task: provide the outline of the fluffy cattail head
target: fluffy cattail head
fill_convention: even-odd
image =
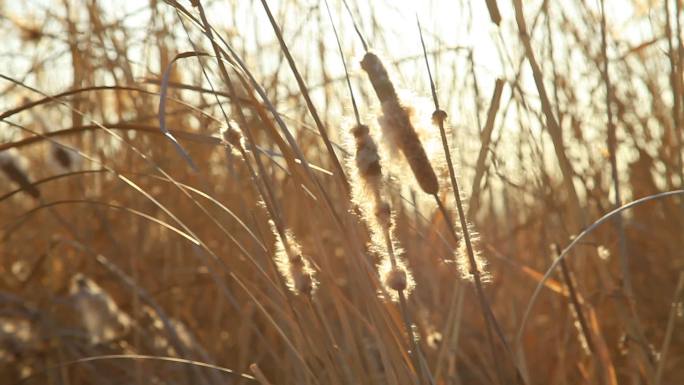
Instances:
[[[415,177],[422,190],[428,194],[436,194],[439,189],[439,183],[436,174],[420,140],[411,122],[408,110],[397,102],[389,101],[382,104],[383,115],[379,120],[385,136],[389,138],[393,145],[397,146],[401,150]]]
[[[404,258],[396,258],[393,264],[388,255],[382,255],[382,259],[378,267],[379,278],[391,300],[395,301],[399,300],[398,292],[403,291],[406,296],[410,295],[415,287],[415,283],[411,271],[406,267]],[[402,252],[399,247],[394,251],[398,254]]]
[[[399,267],[395,267],[389,271],[385,277],[385,285],[389,288],[396,291],[401,291],[406,290],[407,286],[407,275],[404,269]]]
[[[221,132],[223,140],[235,148],[239,149],[243,148],[242,141],[242,136],[241,132],[230,125],[227,125],[221,128]]]
[[[355,140],[356,151],[355,158],[356,165],[360,175],[367,184],[372,185],[380,182],[377,179],[381,178],[382,172],[377,147],[374,141],[370,135],[368,126],[362,125],[357,125],[352,130]],[[378,186],[368,186],[374,189]]]
[[[77,309],[84,327],[88,333],[92,343],[99,343],[121,337],[129,331],[132,322],[129,316],[119,308],[110,295],[92,280],[79,273],[72,277],[69,290],[69,297]]]
[[[362,69],[366,72],[377,95],[380,101],[383,102],[391,100],[397,100],[397,95],[393,85],[389,78],[388,73],[383,64],[377,55],[367,51],[361,62]]]
[[[303,271],[299,274],[293,275],[294,285],[295,291],[302,294],[306,295],[310,295],[314,288],[314,282],[313,277],[308,273]]]
[[[314,270],[310,267],[310,263],[304,256],[301,251],[301,247],[290,230],[285,230],[284,240],[280,235],[274,223],[270,222],[274,234],[276,238],[276,252],[275,254],[276,264],[281,275],[285,278],[288,288],[297,294],[310,295],[315,290],[317,283],[314,277]]]
[[[385,201],[376,202],[375,210],[374,214],[377,222],[383,230],[387,230],[391,229],[392,225],[391,208],[389,203]]]
[[[27,172],[17,151],[13,148],[8,150],[0,151],[0,169],[5,175],[9,179],[16,183],[30,195],[36,199],[40,197],[40,192],[31,182]]]
[[[428,194],[436,194],[440,188],[437,177],[411,121],[408,109],[401,104],[387,71],[378,56],[373,53],[367,52],[361,62],[361,67],[366,72],[382,106],[383,116],[379,119],[385,136],[389,138],[392,145],[398,148],[404,155],[422,190]]]
[[[487,269],[488,264],[486,259],[482,257],[479,247],[479,236],[471,224],[467,225],[470,238],[471,249],[473,253],[473,258],[476,266],[474,266],[470,258],[468,249],[464,237],[460,240],[458,249],[456,251],[456,260],[459,272],[463,279],[473,281],[475,273],[479,274],[481,282],[490,282],[492,278]]]
[[[296,255],[289,257],[290,266],[289,271],[292,276],[292,280],[291,284],[295,291],[295,292],[308,295],[313,291],[314,283],[311,271],[302,254],[296,254]]]

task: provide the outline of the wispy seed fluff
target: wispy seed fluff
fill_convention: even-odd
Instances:
[[[366,192],[371,194],[373,199],[376,201],[380,199],[381,187],[382,171],[376,143],[370,135],[368,126],[364,125],[356,125],[352,130],[355,143],[355,164],[358,172],[358,176]]]
[[[415,285],[410,273],[400,258],[401,251],[392,237],[393,224],[391,207],[388,201],[383,198],[383,192],[382,169],[376,143],[371,136],[368,126],[362,125],[356,125],[351,131],[354,137],[355,152],[354,161],[354,166],[350,165],[352,179],[354,201],[362,211],[364,221],[370,230],[372,242],[371,246],[374,252],[381,256],[378,272],[381,280],[392,299],[398,300],[397,292],[402,291],[409,294]]]
[[[384,281],[385,285],[389,288],[396,291],[402,291],[407,289],[408,285],[406,270],[402,268],[398,267],[394,267],[386,273]]]
[[[234,128],[235,124],[233,121],[231,124],[221,127],[220,131],[222,138],[227,146],[229,146],[233,149],[240,151],[244,148],[243,142],[243,138],[241,133],[238,129]]]
[[[408,297],[415,288],[415,282],[410,270],[406,265],[404,256],[403,255],[404,251],[394,239],[389,239],[392,245],[391,249],[381,246],[382,242],[386,242],[386,238],[376,233],[371,233],[372,238],[371,250],[381,257],[380,261],[377,266],[379,278],[391,300],[395,302],[399,300],[398,292],[401,291]]]
[[[361,66],[368,76],[381,104],[383,115],[378,119],[383,130],[383,134],[390,140],[392,145],[397,147],[403,154],[422,190],[428,194],[436,194],[439,189],[438,179],[421,142],[411,121],[409,109],[400,102],[394,87],[384,66],[376,54],[367,52],[361,62]]]
[[[317,285],[314,275],[315,271],[311,268],[310,263],[303,255],[301,248],[294,235],[289,229],[285,230],[285,240],[280,235],[273,221],[269,221],[276,240],[275,261],[280,274],[285,278],[288,288],[296,294],[301,294],[308,295],[312,294]]]
[[[479,271],[481,282],[491,282],[491,275],[487,269],[487,263],[486,259],[482,257],[479,245],[479,236],[472,225],[468,222],[467,227],[470,237],[470,241],[478,271]],[[474,278],[474,272],[470,260],[465,240],[462,236],[455,254],[456,262],[460,274],[463,279],[472,281]],[[463,234],[463,230],[459,233]]]
[[[127,334],[131,327],[132,321],[129,315],[118,308],[118,306],[108,293],[92,280],[79,273],[70,280],[69,295],[69,299],[74,303],[82,322],[90,337],[91,343],[95,344],[115,339]]]

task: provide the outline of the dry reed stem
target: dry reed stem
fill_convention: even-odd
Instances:
[[[579,324],[580,341],[581,340],[583,347],[587,349],[588,354],[595,354],[595,347],[592,336],[590,332],[578,294],[576,292],[575,285],[569,268],[563,259],[560,265],[562,277],[568,292],[568,298],[573,309],[573,313]],[[560,247],[556,244],[552,244],[552,254],[554,259],[557,258],[560,252]]]
[[[473,179],[472,188],[467,216],[472,218],[479,205],[480,198],[481,180],[486,170],[485,164],[487,155],[491,149],[490,148],[491,138],[497,113],[499,108],[501,96],[505,82],[501,79],[497,79],[495,83],[494,90],[490,102],[485,125],[481,134],[481,146],[475,166],[475,175]]]
[[[606,91],[605,100],[607,119],[607,144],[609,155],[614,194],[614,207],[620,207],[622,204],[622,198],[621,187],[618,175],[617,154],[617,137],[613,114],[612,101],[613,88],[611,82],[609,67],[609,60],[607,54],[607,40],[605,7],[604,0],[601,0],[600,4],[601,10],[601,47],[603,66],[602,74]],[[615,219],[615,225],[618,234],[619,252],[621,267],[623,290],[626,296],[630,298],[633,296],[632,290],[631,275],[629,267],[629,257],[625,231],[623,223],[622,215],[618,214]]]
[[[366,211],[369,220],[393,231],[373,242],[385,254],[389,237],[405,246],[418,287],[405,307],[382,300],[392,294],[365,251],[368,232],[336,176],[316,168],[332,164],[274,34],[262,29],[266,17],[247,2],[165,1],[141,5],[123,16],[106,2],[67,2],[53,10],[13,5],[0,25],[8,43],[2,58],[6,71],[23,71],[8,77],[48,90],[52,96],[13,109],[12,100],[23,100],[27,89],[1,76],[5,106],[0,150],[16,149],[27,159],[29,183],[42,194],[38,201],[0,171],[1,236],[0,301],[4,310],[0,322],[19,329],[3,333],[0,349],[0,377],[10,382],[82,383],[103,381],[134,383],[164,379],[210,384],[226,381],[257,383],[247,376],[238,377],[204,362],[221,362],[238,369],[257,361],[266,377],[279,383],[424,383],[430,380],[421,373],[429,362],[438,383],[491,384],[497,380],[480,314],[457,307],[469,290],[453,289],[453,270],[435,261],[450,256],[451,248],[439,232],[445,224],[441,214],[422,215],[430,202],[386,179],[381,204]],[[525,75],[525,46],[505,32],[516,24],[511,18],[495,31],[502,68],[513,94],[497,115],[477,194],[465,212],[486,236],[486,256],[510,255],[505,264],[496,264],[497,276],[491,287],[499,321],[507,327],[519,324],[518,303],[529,298],[529,284],[550,288],[528,319],[536,328],[514,350],[532,382],[650,382],[677,382],[683,373],[674,360],[681,352],[676,309],[666,308],[675,289],[682,236],[681,197],[652,201],[623,216],[630,255],[642,255],[638,269],[632,268],[633,299],[620,295],[620,250],[611,258],[567,263],[596,351],[587,358],[575,344],[546,344],[571,333],[551,297],[563,294],[562,305],[573,299],[559,280],[545,280],[535,269],[545,267],[548,239],[563,239],[582,228],[571,223],[578,216],[558,175],[553,143],[546,135],[547,118]],[[611,14],[602,29],[598,4],[544,2],[529,15],[529,33],[557,123],[562,128],[583,215],[598,217],[615,205],[611,158],[616,153],[621,199],[649,196],[678,188],[681,181],[681,80],[682,66],[681,1],[669,0],[667,7],[636,8],[629,21],[611,34]],[[458,131],[446,133],[463,164],[462,175],[477,174],[478,129],[484,132],[486,112],[479,89],[497,63],[483,61],[489,45],[450,46],[453,36],[441,36],[444,0],[420,11],[429,19],[437,47],[427,55],[439,70],[441,108],[459,118]],[[334,143],[334,128],[346,125],[337,117],[353,107],[342,86],[366,77],[342,76],[320,8],[287,0],[269,3],[276,20],[339,157],[345,150]],[[76,272],[94,278],[140,325],[110,344],[89,344],[86,330],[61,313],[72,313],[58,301]],[[406,10],[385,1],[331,3],[341,57],[366,44],[362,26],[373,43],[389,51],[390,38],[411,39],[408,28],[396,28],[393,19],[405,22]],[[314,297],[292,295],[274,266],[266,223],[271,216],[296,230],[314,250],[321,284]],[[99,262],[99,252],[118,265],[167,312],[191,328],[206,355],[199,361],[166,360],[137,353],[180,354],[163,326],[147,325],[147,318],[157,319],[147,302]],[[162,84],[168,86],[166,124],[199,168],[194,174],[161,136],[155,113]],[[466,5],[455,17],[459,31],[470,33],[490,24],[490,16]],[[172,58],[190,45],[195,52],[209,50],[214,57],[177,62],[168,82],[159,81]],[[592,230],[590,242],[620,249],[613,225]],[[445,175],[421,129],[439,126],[440,108],[433,125],[413,123],[438,176]],[[396,62],[409,77],[420,74],[420,62],[399,47]],[[49,132],[33,132],[24,120],[33,109],[49,116]],[[62,141],[87,161],[71,165],[56,141]],[[214,136],[224,124],[243,134],[243,141]],[[611,339],[623,333],[633,350],[626,355]],[[439,326],[445,339],[435,350],[429,334]],[[616,131],[604,138],[607,105]],[[502,352],[503,383],[515,382]],[[645,23],[653,27],[635,41],[634,27]],[[60,343],[46,350],[39,342],[57,338]],[[424,336],[415,349],[405,335]],[[665,12],[669,12],[669,43],[665,38]],[[580,291],[599,295],[583,303]],[[637,306],[643,328],[632,322]],[[89,124],[90,117],[107,120],[107,124]],[[30,326],[30,341],[18,338],[26,329]],[[661,360],[651,345],[663,345]],[[222,26],[203,22],[204,13]],[[445,214],[455,224],[455,207]],[[104,82],[139,86],[97,86]],[[353,113],[359,126],[365,111]],[[401,273],[392,286],[403,288]]]
[[[271,384],[256,363],[252,363],[249,367],[251,372],[261,385],[271,385]]]
[[[534,81],[541,99],[542,110],[546,119],[546,127],[552,139],[556,156],[563,176],[563,183],[568,193],[568,197],[574,214],[574,220],[573,227],[578,228],[583,226],[585,222],[583,211],[581,209],[580,200],[573,181],[576,174],[573,169],[572,165],[565,152],[565,147],[561,128],[553,111],[543,80],[543,75],[533,50],[529,34],[527,30],[522,2],[522,0],[512,0],[514,6],[516,23],[517,23],[520,39],[524,47],[526,57],[532,71]]]
[[[660,385],[664,373],[664,369],[667,362],[668,354],[672,340],[677,317],[682,318],[683,304],[681,301],[682,294],[684,291],[684,272],[680,272],[675,291],[671,303],[671,307],[666,327],[665,336],[660,351],[660,355],[656,370],[654,381],[654,385]]]
[[[453,193],[461,226],[464,247],[466,251],[468,264],[468,271],[472,276],[482,315],[486,326],[487,338],[499,382],[503,382],[503,373],[497,357],[497,351],[492,334],[492,328],[494,329],[506,350],[516,366],[516,380],[521,383],[523,380],[512,353],[487,301],[482,284],[483,278],[475,251],[472,242],[467,220],[461,199],[459,186],[457,181],[444,126],[445,120],[447,116],[446,112],[440,109],[435,86],[427,57],[427,50],[423,37],[420,22],[416,16],[417,24],[421,40],[425,62],[431,88],[435,110],[433,114],[433,122],[439,129]],[[458,240],[456,230],[449,217],[448,212],[438,196],[434,194],[435,200],[454,238]]]
[[[350,186],[342,167],[329,139],[325,128],[310,97],[308,90],[299,72],[292,56],[282,36],[280,29],[271,12],[270,8],[265,0],[261,0],[261,2],[280,45],[281,49],[285,56],[291,69],[300,90],[304,98],[309,111],[323,140],[334,167],[346,190],[349,191]]]
[[[499,25],[501,21],[501,17],[500,12],[498,8],[497,0],[485,0],[490,16],[491,21],[498,26]]]

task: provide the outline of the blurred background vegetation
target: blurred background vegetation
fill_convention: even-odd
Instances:
[[[541,281],[558,252],[595,221],[623,203],[681,188],[684,183],[682,78],[684,59],[681,1],[615,0],[382,1],[330,0],[331,19],[322,0],[267,1],[285,43],[279,43],[262,1],[163,1],[33,0],[0,3],[0,167],[0,384],[201,384],[270,382],[274,384],[508,384],[674,384],[684,381],[683,287],[684,201],[680,195],[660,196],[612,217],[574,245],[548,280]],[[378,257],[365,246],[370,238],[321,135],[326,134],[342,164],[354,156],[349,134],[354,117],[342,59],[346,62],[361,118],[377,134],[378,103],[359,63],[364,51],[354,23],[414,107],[428,156],[435,162],[442,187],[439,195],[455,215],[438,129],[429,123],[433,108],[425,58],[430,64],[439,102],[448,115],[448,137],[469,219],[480,234],[479,247],[492,277],[484,292],[502,333],[490,348],[474,285],[461,279],[453,261],[457,242],[449,236],[444,216],[394,161],[385,164],[396,223],[395,233],[417,284],[407,303],[422,362],[416,363],[398,307],[384,297],[373,267]],[[272,262],[275,242],[269,223],[275,214],[294,234],[315,266],[319,287],[311,297],[288,294]],[[246,137],[247,156],[223,142],[220,131],[230,120]],[[522,329],[525,311],[537,284],[543,287]],[[286,55],[291,55],[305,86],[297,83]],[[416,17],[421,20],[427,55],[423,57]],[[233,370],[233,374],[203,366],[199,362]],[[339,33],[342,56],[334,39],[333,24]],[[383,146],[383,162],[393,157]]]

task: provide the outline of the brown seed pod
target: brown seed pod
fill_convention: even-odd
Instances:
[[[381,103],[393,100],[398,100],[397,94],[386,70],[380,59],[373,53],[367,52],[361,62],[362,69],[366,72]]]
[[[242,149],[242,135],[240,131],[234,128],[229,126],[224,126],[221,130],[222,135],[224,140],[229,144],[238,149]]]
[[[408,110],[401,105],[394,87],[384,66],[376,54],[368,52],[361,61],[361,66],[367,74],[382,105],[383,116],[380,121],[384,133],[390,140],[394,146],[398,147],[404,155],[422,190],[428,194],[436,194],[439,189],[439,183],[433,168],[426,154],[422,144],[411,121]]]
[[[445,111],[441,110],[437,110],[433,112],[432,117],[432,121],[435,125],[439,126],[439,124],[443,124],[447,117],[447,113]]]
[[[67,150],[60,146],[54,146],[52,149],[52,155],[59,165],[65,169],[71,169],[73,163],[70,155]]]
[[[28,175],[19,163],[18,155],[8,150],[0,152],[0,168],[7,178],[13,181],[21,187],[25,191],[34,198],[40,198],[40,192],[35,185],[32,184]]]
[[[385,278],[385,282],[386,286],[393,290],[397,291],[401,291],[406,290],[407,286],[408,286],[407,281],[407,277],[406,272],[403,268],[395,267],[390,271]]]
[[[358,125],[352,129],[356,144],[356,154],[355,159],[359,174],[367,184],[374,185],[378,183],[382,173],[377,147],[371,136],[370,138],[368,127],[364,125]]]
[[[420,140],[410,120],[409,115],[407,110],[396,102],[389,101],[383,104],[383,117],[381,121],[383,128],[387,135],[401,151],[406,159],[414,175],[422,190],[428,194],[436,194],[439,189],[439,183],[437,177]]]

